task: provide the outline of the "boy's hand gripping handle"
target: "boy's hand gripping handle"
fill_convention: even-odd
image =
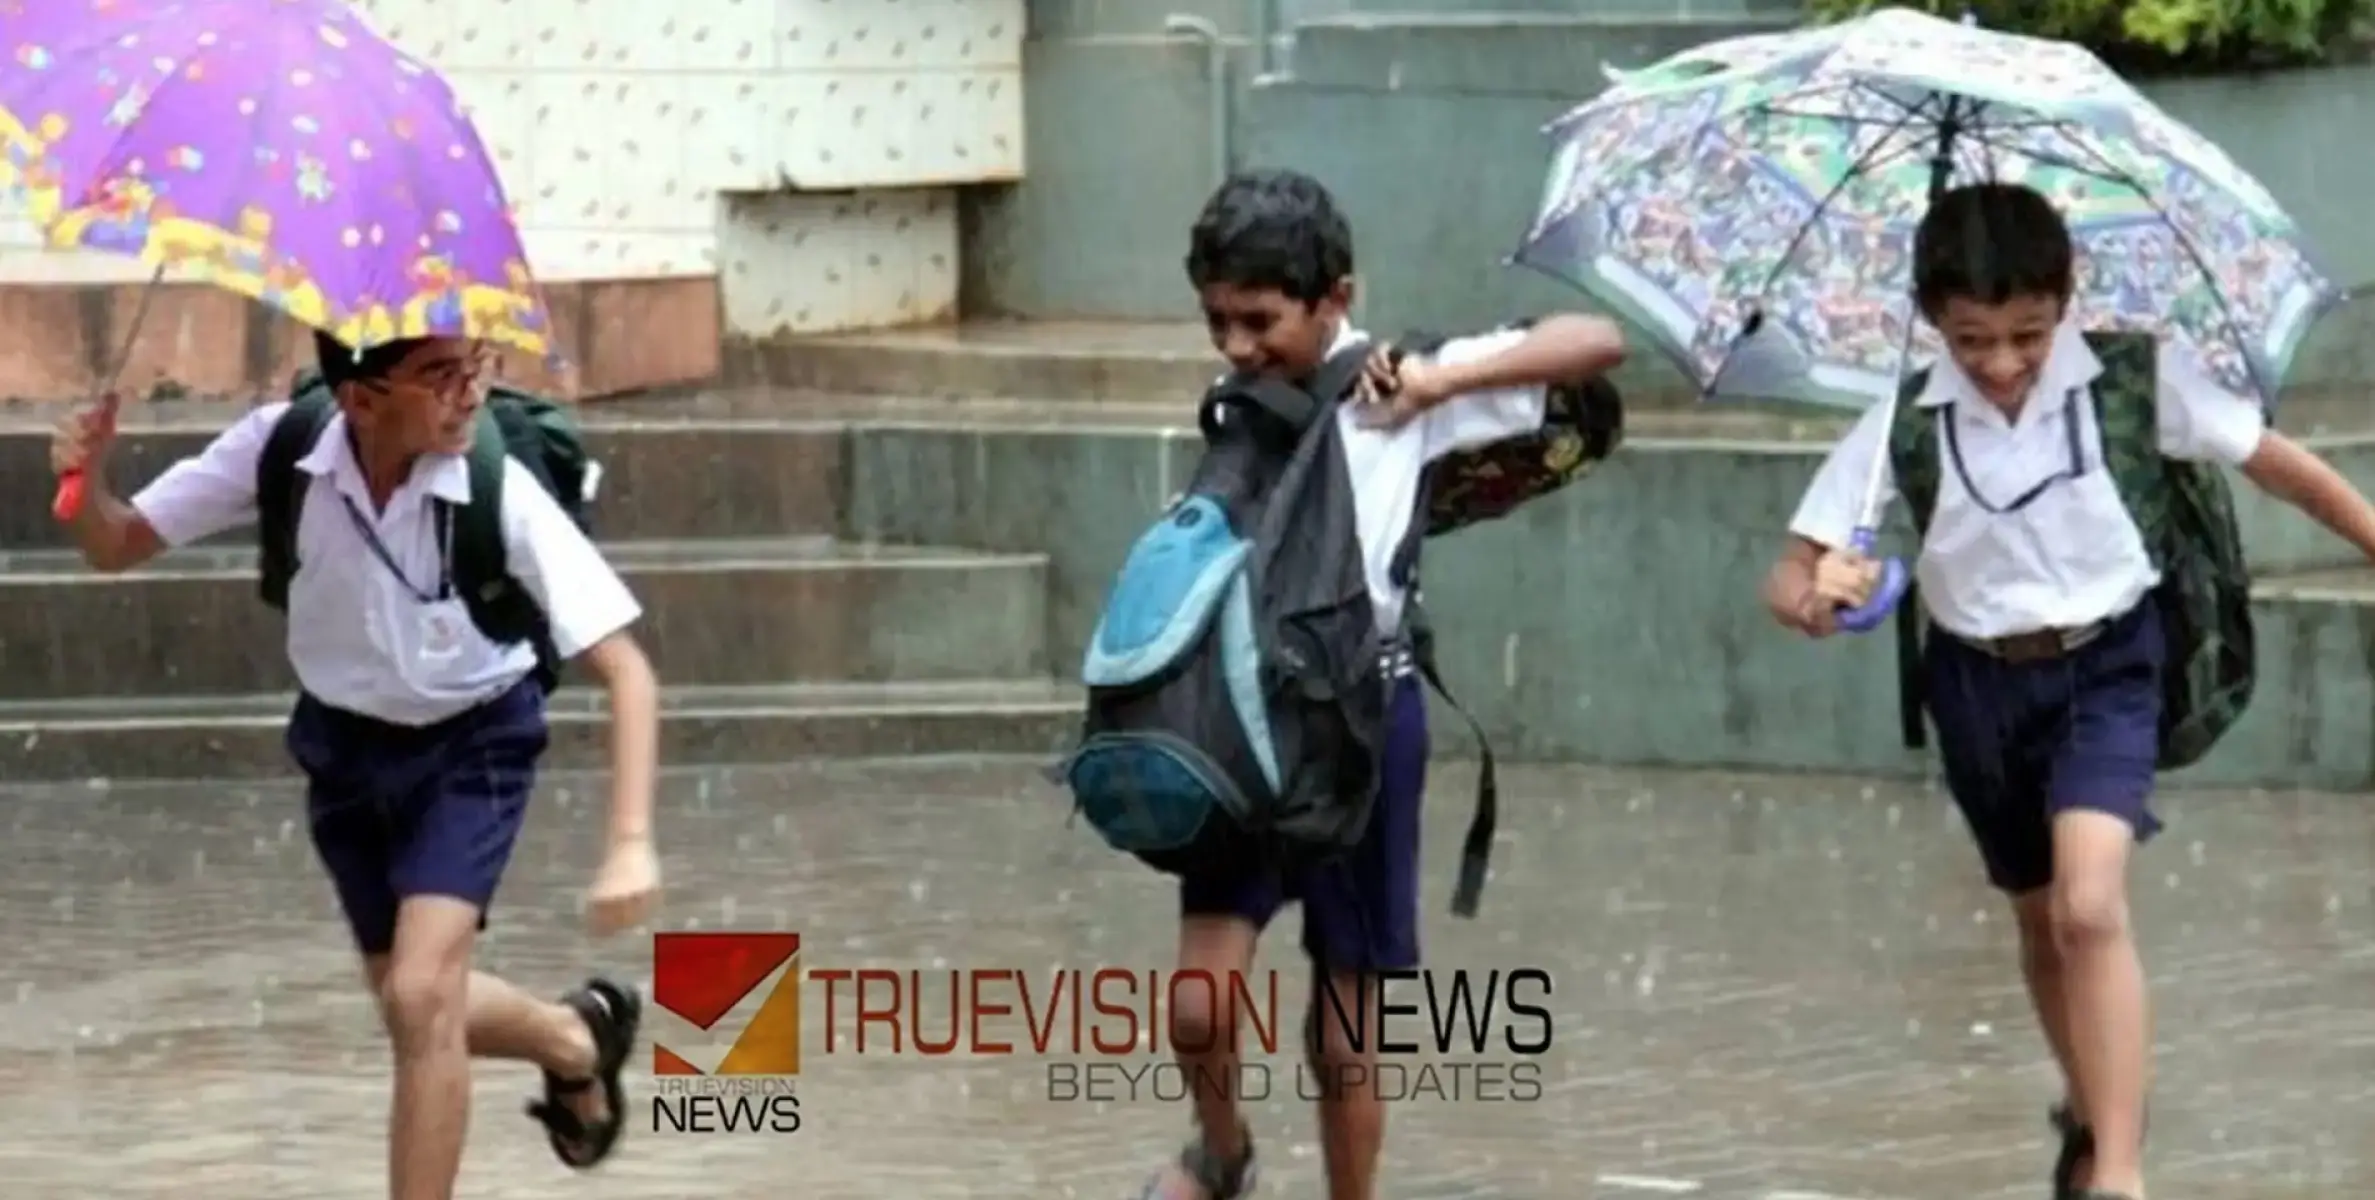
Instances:
[[[1911,584],[1912,575],[1901,558],[1891,557],[1879,561],[1881,577],[1870,599],[1863,606],[1841,610],[1837,619],[1840,628],[1852,633],[1864,633],[1878,627],[1893,611]],[[1855,529],[1850,542],[1851,548],[1860,555],[1873,557],[1877,543],[1877,530],[1867,527]]]

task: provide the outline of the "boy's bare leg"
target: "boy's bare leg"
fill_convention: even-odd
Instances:
[[[406,899],[399,911],[396,952],[365,958],[366,976],[397,1054],[399,1098],[391,1115],[391,1174],[408,1176],[392,1193],[400,1199],[449,1196],[467,1126],[468,1062],[455,1072],[450,1066],[452,1013],[460,1012],[463,1056],[525,1061],[568,1078],[585,1077],[596,1068],[597,1047],[583,1018],[565,1004],[535,998],[503,980],[468,968],[479,912],[474,906],[449,897],[421,896]],[[602,1117],[606,1098],[597,1087],[569,1096],[566,1102],[588,1121]],[[454,1094],[454,1078],[459,1078],[459,1100],[444,1110],[430,1104],[425,1115],[417,1091],[431,1098]],[[410,1089],[403,1068],[408,1058],[429,1064],[425,1072],[416,1065]],[[411,1175],[448,1180],[440,1192],[432,1182],[417,1182]],[[452,1170],[440,1173],[435,1164],[445,1160],[449,1141]],[[450,1123],[434,1119],[438,1111],[451,1115]],[[461,938],[458,952],[452,943],[458,925]],[[460,975],[458,1004],[454,975]]]
[[[2052,921],[2052,889],[2046,887],[2012,896],[2022,974],[2034,1012],[2064,1084],[2063,1104],[2073,1120],[2084,1123],[2086,1108],[2073,1065],[2065,968]],[[2090,1159],[2082,1161],[2075,1180],[2081,1187],[2088,1181]]]
[[[389,1184],[392,1200],[452,1200],[468,1124],[470,1094],[469,1055],[466,1032],[469,970],[480,911],[464,900],[440,896],[415,896],[404,899],[398,911],[393,947],[377,977],[383,1015],[393,1044],[395,1076],[389,1139]]]
[[[1231,1001],[1231,982],[1249,971],[1260,931],[1250,922],[1239,917],[1191,915],[1182,918],[1179,963],[1181,972],[1205,972],[1218,983],[1211,997],[1197,987],[1179,988],[1173,998],[1169,1033],[1177,1060],[1188,1076],[1195,1123],[1204,1153],[1223,1165],[1241,1162],[1250,1151],[1250,1138],[1240,1112],[1236,1091],[1240,1074],[1239,1034]],[[1146,1190],[1146,1200],[1216,1200],[1181,1162],[1166,1163]]]
[[[1320,1094],[1317,1104],[1319,1127],[1330,1200],[1372,1200],[1385,1127],[1385,1106],[1376,1076],[1382,984],[1357,972],[1336,972],[1314,980],[1314,988],[1330,988],[1334,1001],[1324,1000],[1315,990],[1313,1008],[1314,1036],[1308,1045]]]
[[[2078,810],[2061,812],[2053,823],[2055,867],[2050,916],[2062,965],[2073,1090],[2081,1121],[2092,1130],[2096,1154],[2085,1186],[2139,1200],[2144,1197],[2142,1161],[2143,1113],[2149,1082],[2150,1020],[2143,970],[2129,920],[2125,875],[2134,835],[2127,821],[2107,813]]]

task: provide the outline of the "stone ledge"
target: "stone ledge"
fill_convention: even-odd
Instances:
[[[565,281],[545,287],[561,345],[573,360],[579,397],[592,399],[707,381],[719,374],[719,306],[714,277]],[[246,399],[282,387],[295,369],[313,360],[302,326],[250,300],[200,284],[159,284],[119,380],[125,395],[155,401]],[[0,283],[0,328],[9,331],[7,352],[0,354],[0,402],[19,404],[82,400],[99,388],[140,306],[145,283]],[[515,355],[505,374],[527,386],[561,393],[566,385],[531,356]]]

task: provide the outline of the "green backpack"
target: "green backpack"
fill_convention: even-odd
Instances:
[[[2200,760],[2242,715],[2255,688],[2256,668],[2249,578],[2230,487],[2221,466],[2166,458],[2158,452],[2156,342],[2149,334],[2089,333],[2086,340],[2105,368],[2091,390],[2101,433],[2104,464],[2163,578],[2151,601],[2159,605],[2167,644],[2158,764],[2161,770],[2176,770]],[[1919,532],[1925,535],[1942,479],[1937,415],[1915,406],[1928,377],[1918,371],[1902,383],[1890,443],[1892,469]],[[1908,745],[1919,747],[1920,673],[1909,656],[1918,654],[1918,599],[1909,592],[1899,609],[1899,642]]]
[[[501,498],[507,459],[520,461],[580,528],[590,531],[590,479],[595,469],[568,407],[498,384],[483,404],[467,459],[472,500],[455,511],[449,550],[453,587],[479,632],[496,643],[532,642],[539,654],[539,673],[548,688],[557,684],[560,664],[549,639],[547,620],[534,598],[510,573],[502,535]],[[314,447],[337,406],[317,370],[306,369],[293,379],[290,408],[274,423],[257,466],[257,498],[261,597],[273,608],[286,612],[290,581],[297,568],[296,532],[307,485],[296,464]]]

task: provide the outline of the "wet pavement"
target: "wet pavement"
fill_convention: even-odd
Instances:
[[[1436,968],[1545,968],[1556,1031],[1536,1102],[1420,1098],[1395,1105],[1384,1195],[1403,1199],[1697,1196],[1712,1200],[1937,1200],[2041,1196],[2051,1076],[2013,974],[2011,932],[1946,804],[1916,784],[1522,768],[1506,771],[1500,872],[1477,923],[1443,916],[1448,853],[1430,869],[1428,952]],[[381,1196],[386,1058],[287,786],[9,788],[1,857],[0,1196],[279,1198]],[[2206,793],[2170,797],[2171,831],[2140,858],[2134,886],[2159,1012],[2161,1053],[2152,1128],[2160,1200],[2375,1195],[2375,809],[2363,797]],[[799,930],[804,967],[1160,967],[1175,936],[1164,883],[1066,826],[1061,805],[1028,763],[841,766],[687,774],[670,780],[661,825],[671,888],[665,926]],[[463,1196],[477,1198],[1121,1198],[1184,1130],[1184,1114],[1159,1102],[1051,1102],[1040,1059],[849,1055],[846,1003],[826,1054],[823,1003],[806,991],[798,1134],[652,1134],[637,1073],[637,1125],[615,1163],[584,1181],[558,1167],[518,1108],[532,1074],[516,1065],[483,1064]],[[647,942],[590,943],[577,932],[576,894],[593,867],[600,793],[572,777],[552,783],[500,900],[485,958],[504,975],[549,992],[597,968],[648,974]],[[1255,1115],[1270,1196],[1320,1194],[1308,1112],[1284,1085]],[[1432,846],[1456,846],[1472,776],[1458,764],[1438,772]],[[1291,970],[1292,936],[1278,936],[1263,965]]]

